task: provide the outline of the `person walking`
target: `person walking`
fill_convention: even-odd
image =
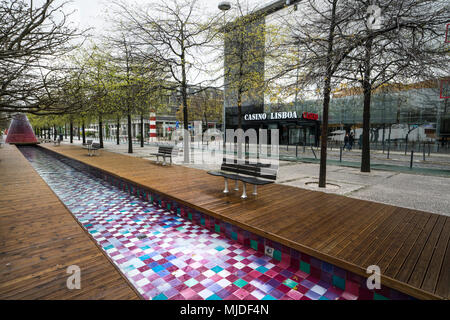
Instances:
[[[344,138],[344,151],[347,147],[348,150],[349,146],[349,136],[347,132]]]
[[[349,137],[349,152],[352,148],[355,140],[354,136],[354,133],[352,132]]]

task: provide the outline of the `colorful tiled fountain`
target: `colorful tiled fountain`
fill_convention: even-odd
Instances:
[[[259,236],[174,202],[86,165],[37,147],[22,147],[21,150],[42,177],[143,297],[149,299],[264,300],[270,299],[297,300],[409,299],[409,297],[386,287],[376,291],[366,289],[365,278]],[[273,248],[272,258],[264,254],[266,246]]]

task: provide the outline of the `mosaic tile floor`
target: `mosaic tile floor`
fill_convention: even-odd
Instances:
[[[80,172],[34,147],[23,147],[21,151],[40,175],[77,218],[123,273],[142,295],[145,299],[240,300],[296,299],[305,300],[354,299],[357,298],[327,283],[242,245],[184,219],[171,212],[158,208],[107,183],[86,173]]]

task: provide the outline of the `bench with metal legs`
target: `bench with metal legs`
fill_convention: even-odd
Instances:
[[[224,161],[221,167],[221,171],[209,171],[208,174],[223,177],[225,181],[225,187],[223,193],[228,194],[229,192],[229,188],[228,179],[235,181],[234,191],[239,191],[238,181],[243,182],[243,191],[241,196],[242,200],[247,198],[247,183],[254,185],[252,195],[257,196],[257,185],[264,185],[272,183],[276,180],[277,171],[278,167],[259,163],[247,163],[239,164],[231,160],[231,163]]]
[[[166,157],[170,159],[170,163],[172,166],[172,158],[173,156],[177,156],[178,152],[177,149],[172,146],[160,146],[158,147],[158,151],[159,152],[150,154],[157,157],[157,163],[159,163],[159,157],[162,157],[163,159],[162,165],[165,165],[166,163]]]
[[[98,143],[92,143],[92,144],[88,146],[88,154],[89,156],[93,156],[97,154],[97,152],[100,148],[100,144]]]

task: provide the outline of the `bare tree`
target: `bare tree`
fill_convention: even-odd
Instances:
[[[132,35],[138,54],[144,57],[148,55],[153,59],[170,74],[170,82],[167,82],[167,89],[179,90],[183,111],[183,118],[184,128],[188,129],[188,94],[194,94],[199,84],[205,84],[205,80],[195,81],[204,70],[204,62],[201,58],[203,50],[211,43],[218,31],[213,27],[217,24],[219,16],[207,17],[206,19],[198,14],[197,0],[190,1],[184,0],[169,0],[164,2],[153,3],[143,6],[132,8],[120,3],[116,3],[119,9],[117,15],[122,15],[124,28]],[[184,161],[189,162],[188,142],[187,135],[184,139]],[[203,85],[203,90],[209,86]]]
[[[448,66],[449,59],[442,42],[438,41],[442,36],[442,27],[448,19],[448,5],[441,1],[417,1],[409,0],[393,1],[389,0],[377,2],[377,6],[373,6],[370,0],[357,0],[352,3],[352,7],[356,9],[352,22],[356,32],[355,40],[361,44],[348,55],[342,64],[337,77],[352,82],[359,83],[363,90],[364,99],[362,153],[361,172],[370,172],[370,109],[372,92],[384,84],[395,80],[406,83],[438,77]],[[375,19],[379,19],[378,26],[372,24]],[[371,8],[376,8],[371,12],[367,10]],[[367,12],[371,14],[368,18]]]
[[[387,22],[374,29],[368,27],[368,10],[371,3],[367,1],[333,0],[311,0],[299,4],[300,12],[294,22],[285,20],[292,30],[294,39],[290,45],[298,48],[298,58],[286,64],[285,72],[291,72],[296,69],[301,71],[296,83],[322,89],[323,101],[319,187],[325,187],[326,179],[326,155],[328,127],[328,113],[331,89],[344,82],[358,81],[364,90],[364,122],[365,132],[363,137],[365,148],[363,152],[362,170],[367,171],[367,162],[370,171],[369,131],[370,125],[370,94],[373,88],[393,79],[406,81],[424,75],[420,67],[432,61],[433,43],[426,45],[428,41],[432,41],[435,34],[426,35],[428,29],[438,25],[442,20],[436,10],[424,11],[426,7],[432,1],[419,1],[423,6],[411,0],[383,2],[383,7],[386,8]]]
[[[228,22],[223,29],[224,49],[224,89],[226,93],[225,100],[226,107],[237,107],[237,127],[242,129],[242,110],[243,104],[262,107],[264,103],[264,73],[266,54],[266,31],[265,16],[259,13],[257,9],[246,6],[243,2],[238,0],[234,2],[232,13],[233,13],[232,21]]]
[[[7,112],[27,112],[39,114],[55,114],[67,112],[66,106],[58,103],[57,99],[52,95],[63,77],[60,72],[60,66],[55,66],[55,59],[77,47],[76,39],[84,34],[68,25],[68,19],[70,13],[63,12],[66,2],[56,5],[54,0],[47,0],[39,5],[22,0],[12,0],[10,1],[1,1],[0,6],[0,111]]]
[[[209,125],[208,122],[210,120],[217,120],[221,118],[222,114],[221,114],[223,106],[223,100],[220,90],[205,90],[193,95],[192,94],[188,100],[188,103],[191,114],[190,118],[194,120],[201,120],[203,124],[203,129],[207,130]],[[177,119],[182,119],[183,111],[181,107],[178,113],[177,111]]]
[[[353,51],[356,45],[351,39],[350,31],[348,25],[356,11],[351,6],[343,5],[350,1],[342,0],[309,0],[299,4],[299,14],[284,21],[292,31],[292,41],[287,41],[287,45],[298,49],[298,56],[293,60],[285,62],[286,67],[283,73],[301,69],[301,76],[297,75],[295,82],[305,86],[316,87],[316,92],[321,92],[323,99],[320,166],[319,187],[326,187],[326,170],[329,110],[331,90],[336,84],[335,76],[338,72],[342,62],[349,53]],[[288,56],[291,60],[293,56]]]

